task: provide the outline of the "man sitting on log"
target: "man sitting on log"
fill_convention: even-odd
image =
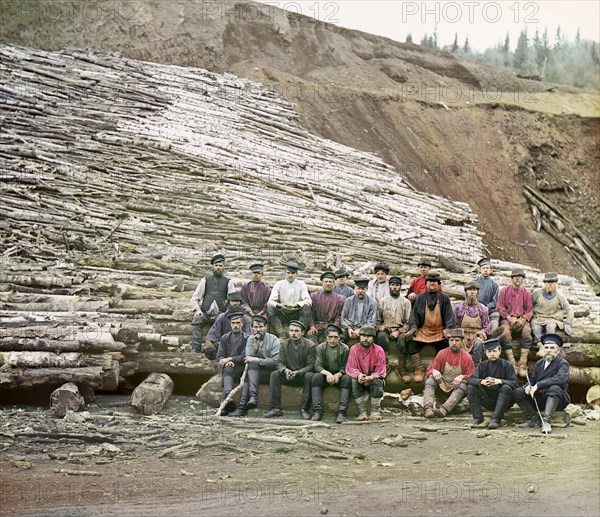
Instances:
[[[335,276],[333,272],[326,272],[321,275],[320,279],[322,283],[322,290],[312,294],[311,297],[312,302],[308,336],[316,344],[320,343],[325,340],[327,327],[330,323],[340,326],[341,314],[345,299],[340,295],[333,291]]]
[[[202,350],[202,332],[204,324],[214,322],[217,316],[226,310],[226,305],[227,295],[235,291],[235,286],[232,280],[223,275],[225,258],[222,254],[217,254],[211,258],[211,264],[214,271],[201,279],[192,297],[192,307],[194,314],[192,321],[192,350],[195,352],[204,352],[209,359],[215,359],[217,350],[213,349]]]
[[[500,316],[496,308],[499,292],[499,288],[496,282],[491,278],[492,270],[491,258],[485,257],[478,261],[480,276],[475,279],[480,287],[478,294],[478,301],[487,307],[490,320],[490,332],[498,328],[500,320]]]
[[[427,259],[421,259],[418,265],[420,276],[417,278],[412,280],[407,293],[407,298],[413,303],[418,295],[427,291],[426,280],[427,275],[430,273],[432,265],[431,261]],[[440,283],[437,288],[440,292],[443,289]]]
[[[271,293],[271,289],[267,283],[262,280],[263,276],[264,268],[263,264],[252,264],[249,268],[251,272],[251,280],[243,285],[241,292],[243,302],[241,307],[251,316],[258,315],[267,316],[267,303]]]
[[[374,268],[375,276],[372,280],[369,281],[367,294],[379,304],[381,300],[390,294],[388,279],[389,267],[384,261],[376,264]]]
[[[513,333],[521,334],[521,353],[518,368],[518,376],[526,377],[527,367],[527,360],[532,343],[532,339],[530,322],[533,312],[533,305],[531,293],[524,285],[525,273],[523,269],[517,268],[511,272],[511,285],[504,286],[499,294],[497,308],[502,319],[501,326],[489,337],[500,337],[500,343],[508,359],[517,371],[517,364],[514,356],[512,340]]]
[[[342,340],[348,344],[354,343],[359,337],[359,330],[362,326],[367,325],[373,326],[376,324],[377,312],[377,304],[375,300],[366,294],[369,282],[368,278],[360,277],[355,280],[355,294],[345,300],[342,311],[341,322],[341,326],[343,330]]]
[[[350,397],[350,390],[352,386],[351,377],[346,374],[346,367],[349,351],[348,345],[340,341],[342,330],[338,325],[330,324],[327,328],[326,342],[321,343],[316,347],[315,370],[311,384],[311,392],[313,407],[313,413],[312,420],[318,421],[322,419],[324,411],[323,404],[323,389],[332,386],[340,389],[339,405],[337,412],[337,423],[342,423],[346,421],[347,409]]]
[[[378,345],[374,344],[376,329],[370,325],[365,325],[359,329],[360,342],[351,347],[345,372],[352,378],[352,394],[358,410],[357,420],[362,421],[368,419],[366,405],[369,394],[371,398],[370,416],[371,420],[381,420],[380,407],[384,392],[386,369],[385,351]]]
[[[480,287],[477,282],[471,282],[464,286],[465,294],[465,301],[459,304],[454,311],[454,321],[455,327],[463,328],[465,335],[462,346],[464,350],[470,353],[475,365],[478,365],[482,358],[484,352],[483,345],[487,335],[490,331],[490,324],[488,308],[477,300]]]
[[[286,279],[276,282],[270,295],[267,306],[267,311],[269,323],[274,334],[281,338],[285,338],[283,325],[287,325],[293,319],[300,321],[307,327],[310,316],[311,304],[312,302],[305,282],[297,279],[297,274],[300,267],[296,262],[290,261],[285,264],[285,271]]]
[[[531,325],[534,345],[540,342],[541,338],[544,334],[554,334],[557,329],[561,329],[568,335],[572,335],[572,329],[574,316],[574,312],[565,296],[556,290],[558,280],[558,276],[555,272],[546,273],[543,280],[544,284],[543,288],[535,289],[532,294],[533,308],[533,316],[531,321]]]
[[[448,330],[449,347],[440,351],[426,370],[427,378],[423,394],[424,414],[425,418],[444,417],[464,398],[466,392],[467,380],[474,370],[474,365],[471,357],[461,346],[464,333],[463,329],[458,328]],[[433,409],[436,393],[448,397],[443,404]]]
[[[271,409],[263,416],[270,418],[284,416],[281,407],[281,384],[293,386],[303,386],[301,404],[301,417],[306,420],[311,419],[310,408],[311,380],[313,375],[315,359],[315,346],[310,340],[303,337],[306,327],[302,322],[294,320],[289,323],[289,338],[281,343],[276,369],[270,374],[270,389]]]
[[[515,390],[515,399],[520,408],[526,413],[527,421],[519,426],[533,428],[542,425],[542,432],[547,433],[551,432],[552,417],[555,411],[564,409],[570,402],[568,387],[570,375],[569,364],[559,353],[563,343],[562,338],[555,334],[547,334],[541,337],[542,347],[542,358],[536,362],[534,371],[529,381],[524,387],[520,387]],[[537,406],[544,411],[541,423],[537,410]]]
[[[262,316],[257,315],[252,318],[252,329],[253,335],[248,337],[246,344],[245,356],[244,361],[247,368],[247,377],[242,390],[242,394],[237,409],[228,415],[232,417],[242,417],[246,415],[248,409],[256,408],[258,404],[258,392],[259,384],[266,384],[269,382],[271,373],[276,369],[280,348],[280,343],[278,338],[274,335],[267,332],[267,319]]]
[[[426,344],[432,344],[438,351],[447,346],[446,331],[454,326],[451,302],[447,295],[438,290],[441,283],[440,274],[430,273],[426,276],[427,291],[420,294],[415,298],[409,322],[410,329],[405,336],[408,344],[408,350],[415,368],[414,383],[422,383],[425,371],[421,361],[420,350]]]
[[[512,405],[514,400],[513,392],[518,386],[517,376],[510,362],[500,358],[501,348],[499,339],[490,339],[484,343],[487,360],[480,363],[469,377],[467,383],[467,396],[473,418],[470,426],[475,427],[481,426],[484,422],[482,406],[494,412],[487,427],[491,429],[497,429],[501,427],[501,421],[504,414]]]
[[[390,339],[395,340],[397,344],[398,364],[397,371],[403,382],[408,383],[412,380],[406,369],[406,363],[408,355],[406,348],[405,335],[409,328],[409,322],[411,310],[411,304],[405,297],[401,296],[401,290],[402,282],[400,276],[391,276],[389,279],[389,287],[390,295],[382,299],[378,305],[378,313],[377,324],[378,332],[376,342],[388,353]]]
[[[249,333],[243,330],[245,314],[238,308],[237,312],[229,312],[227,316],[232,330],[222,336],[218,349],[216,358],[221,369],[222,373],[222,392],[221,403],[225,400],[233,388],[235,383],[239,382],[244,369],[244,365],[245,351]],[[224,416],[235,409],[236,405],[231,399],[221,412]]]
[[[344,297],[344,299],[351,297],[355,294],[353,289],[346,284],[348,277],[348,272],[344,269],[340,269],[335,271],[336,284],[333,290],[338,294]]]
[[[213,354],[216,356],[221,337],[232,330],[230,323],[229,315],[234,312],[237,313],[242,312],[241,306],[242,298],[239,292],[234,292],[229,294],[227,298],[228,302],[228,307],[224,313],[219,314],[206,336],[206,340],[201,347],[207,358],[212,359]],[[251,332],[251,319],[246,314],[243,318],[243,330],[248,336]]]

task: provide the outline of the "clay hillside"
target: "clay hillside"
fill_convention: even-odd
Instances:
[[[119,8],[115,2],[60,3],[51,7],[45,2],[24,4],[15,0],[4,0],[0,41],[50,50],[72,47],[117,51],[129,58],[203,68],[220,73],[230,73],[257,81],[295,104],[303,128],[337,142],[375,154],[395,169],[395,174],[417,190],[468,203],[478,218],[488,252],[493,256],[545,270],[553,270],[583,278],[597,287],[600,276],[598,224],[599,202],[599,109],[596,92],[515,78],[510,72],[465,61],[451,54],[349,30],[264,5],[246,2],[147,1],[130,3]],[[389,188],[387,176],[379,181],[381,189]],[[340,183],[338,178],[327,175],[327,184]],[[348,187],[347,197],[357,193]]]

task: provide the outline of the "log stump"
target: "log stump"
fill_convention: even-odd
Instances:
[[[52,392],[50,396],[50,408],[57,416],[64,417],[69,410],[74,411],[78,411],[85,406],[85,401],[76,384],[72,382],[69,382],[64,384]]]
[[[151,373],[132,393],[131,405],[136,412],[146,415],[151,415],[159,412],[172,393],[174,386],[172,379],[167,374]]]

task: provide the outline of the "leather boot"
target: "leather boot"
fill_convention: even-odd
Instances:
[[[322,387],[311,387],[311,394],[313,406],[313,414],[311,419],[314,421],[319,421],[323,418],[322,395]]]
[[[501,427],[501,421],[504,414],[512,405],[513,401],[512,397],[501,392],[498,397],[495,408],[490,421],[488,428],[493,429],[497,429]]]
[[[381,420],[382,418],[380,414],[380,409],[382,398],[383,397],[378,397],[380,398],[371,398],[371,409],[370,420]]]
[[[354,399],[355,402],[357,407],[358,413],[357,420],[359,421],[363,421],[368,419],[367,411],[366,408],[366,404],[368,396],[369,395],[362,395],[361,397],[357,398]]]
[[[350,397],[350,388],[341,388],[340,393],[340,398],[337,415],[336,423],[342,423],[346,421],[347,409]]]
[[[517,371],[517,364],[514,355],[513,349],[511,348],[505,350],[506,357],[513,366],[515,370],[515,374]]]
[[[519,359],[518,368],[518,376],[522,377],[526,377],[527,375],[527,360],[529,353],[530,350],[526,348],[522,348],[521,350],[521,354]]]
[[[552,397],[547,397],[544,412],[542,416],[542,432],[547,434],[551,433],[552,427],[551,428],[552,417],[557,408],[559,403],[559,399]]]
[[[435,410],[435,415],[439,417],[444,417],[453,410],[456,405],[464,398],[465,394],[465,389],[460,387],[453,389],[451,394],[448,398],[440,407]]]
[[[434,401],[435,395],[435,386],[431,384],[426,384],[423,393],[423,400],[424,414],[425,418],[433,418],[435,415],[433,408]]]
[[[424,379],[425,374],[425,370],[421,360],[420,352],[415,354],[411,355],[411,359],[412,359],[415,371],[414,376],[414,383],[422,383]]]
[[[518,406],[525,412],[527,419],[526,421],[522,423],[517,425],[517,427],[524,428],[532,428],[540,426],[540,420],[538,415],[536,411],[527,400],[517,400]]]
[[[471,425],[472,427],[481,425],[484,421],[484,417],[480,401],[475,393],[475,387],[469,385],[467,391],[467,396],[472,414],[473,420],[472,418]]]
[[[407,358],[404,354],[400,354],[398,358],[398,363],[396,367],[396,372],[401,379],[403,383],[407,384],[411,382],[412,378],[408,372],[406,366]]]

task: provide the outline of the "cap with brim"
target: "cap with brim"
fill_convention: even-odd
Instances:
[[[426,275],[425,280],[427,282],[431,281],[433,282],[437,282],[441,284],[441,278],[439,274],[435,273],[431,273]]]
[[[379,272],[377,271],[382,271],[386,273],[389,273],[390,268],[389,267],[386,263],[380,262],[375,265],[374,268],[375,273]]]
[[[260,315],[255,315],[252,317],[252,321],[262,323],[266,325],[268,324],[268,319]]]
[[[349,275],[348,272],[344,269],[338,269],[340,270],[336,270],[334,274],[336,279],[343,277],[347,277]]]
[[[369,279],[364,277],[360,277],[354,280],[354,282],[356,287],[358,287],[363,288],[368,287],[369,281]]]
[[[480,284],[477,282],[470,282],[464,286],[464,288],[465,292],[473,289],[480,290]]]
[[[292,320],[291,322],[290,320],[289,326],[295,326],[303,330],[304,332],[306,329],[306,325],[300,321],[296,320]]]
[[[432,267],[432,264],[430,260],[426,259],[421,259],[419,263],[418,262],[418,266],[423,266]]]
[[[210,260],[210,262],[213,266],[216,263],[225,261],[225,258],[223,254],[216,254],[218,255],[214,255]]]
[[[337,332],[341,337],[342,333],[342,329],[338,326],[334,324],[329,324],[327,327],[327,333],[332,332]]]
[[[402,279],[398,276],[391,276],[388,280],[389,285],[393,284],[397,284],[402,285]]]
[[[330,271],[328,271],[321,274],[320,279],[322,281],[325,279],[334,279],[336,278],[334,273]]]
[[[253,273],[263,272],[264,270],[264,265],[262,264],[252,264],[249,268],[249,270]]]
[[[229,294],[228,293],[227,300],[230,301],[243,301],[241,294],[238,292],[233,292]]]
[[[491,265],[491,259],[487,257],[483,257],[485,258],[481,258],[477,263],[477,265],[481,267],[487,265]]]
[[[511,278],[518,276],[526,277],[524,270],[520,268],[516,268],[514,269],[513,269],[510,275]]]
[[[464,329],[462,328],[450,328],[452,329],[447,329],[447,333],[448,337],[453,338],[451,337],[458,338],[463,338],[464,336]]]
[[[485,350],[492,350],[496,348],[502,346],[500,345],[500,341],[498,338],[494,338],[486,341],[484,343]]]
[[[243,321],[244,313],[243,311],[234,311],[227,314],[227,316],[228,320],[231,321],[234,319],[242,319]]]
[[[564,346],[563,345],[563,340],[559,335],[555,334],[545,334],[545,335],[541,337],[541,343],[544,345],[551,344],[555,344],[560,347]]]
[[[284,266],[285,266],[286,270],[288,270],[292,272],[296,272],[300,269],[300,265],[297,262],[293,261],[290,261],[286,262]]]
[[[549,272],[544,275],[543,282],[558,282],[558,274],[554,272]]]
[[[367,325],[363,325],[359,330],[359,335],[372,336],[376,336],[376,330],[373,326]]]

